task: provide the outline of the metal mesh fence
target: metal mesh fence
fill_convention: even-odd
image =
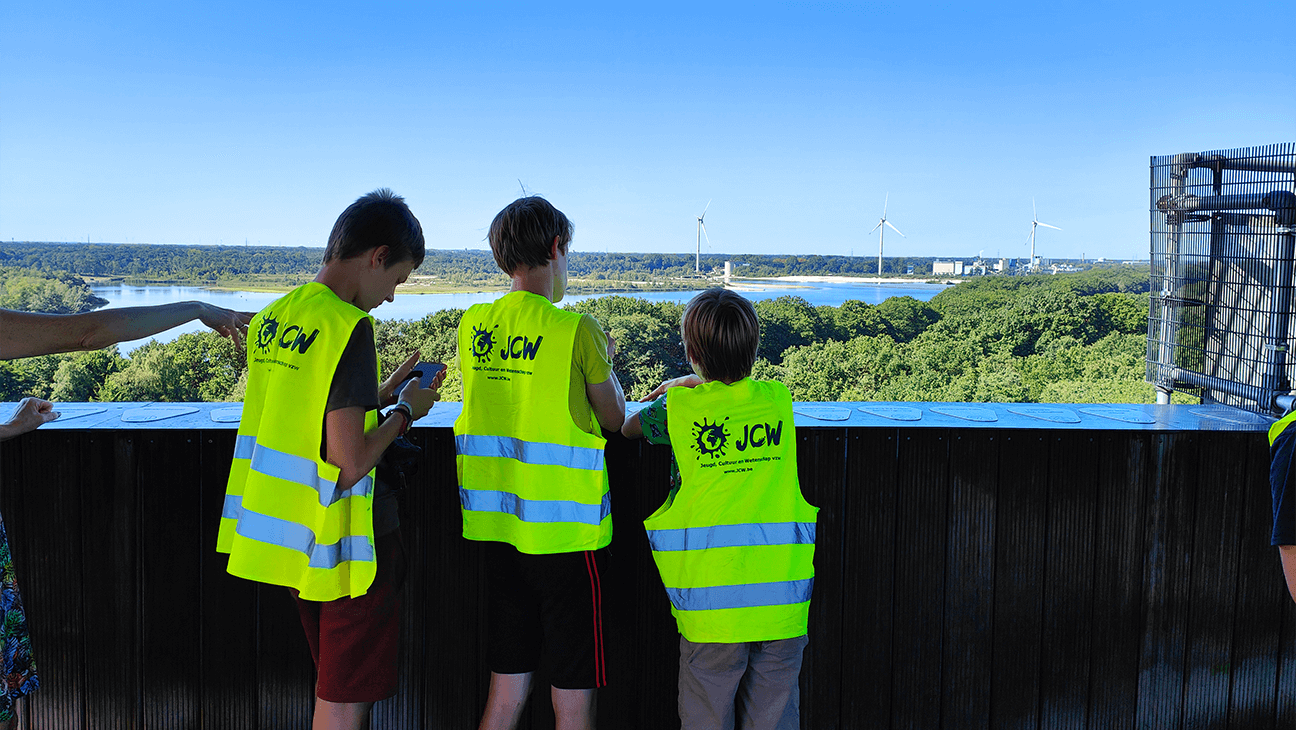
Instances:
[[[1296,224],[1296,144],[1287,144],[1156,157],[1151,158],[1151,298],[1146,379],[1167,390],[1194,390],[1206,400],[1258,411],[1272,410],[1275,396],[1290,392],[1293,372],[1288,352],[1292,344],[1293,234]]]

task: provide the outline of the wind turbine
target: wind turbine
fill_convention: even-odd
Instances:
[[[695,273],[700,274],[700,244],[702,237],[706,235],[704,220],[705,215],[709,207],[711,200],[709,200],[704,210],[700,215],[696,217],[697,223],[697,251],[695,263]],[[709,246],[709,236],[707,236],[708,244]]]
[[[883,256],[883,239],[885,230],[884,226],[892,228],[895,232],[903,237],[906,237],[886,219],[886,211],[889,200],[889,191],[884,200],[884,208],[882,216],[878,224],[870,232],[881,229],[879,236],[878,275],[880,278],[882,274]]]
[[[1038,221],[1036,207],[1034,198],[1032,198],[1032,204],[1033,216],[1032,227],[1030,237],[1031,250],[1030,267],[1032,271],[1035,269],[1035,236],[1037,227],[1041,226],[1061,231],[1062,229],[1052,225]]]

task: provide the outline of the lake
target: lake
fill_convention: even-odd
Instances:
[[[754,302],[786,295],[799,296],[813,305],[839,306],[846,300],[858,300],[876,305],[893,296],[909,296],[924,302],[946,289],[947,285],[906,282],[891,284],[824,282],[798,283],[770,282],[748,283],[743,286],[760,286],[760,290],[740,290],[740,294]],[[91,287],[94,294],[108,300],[107,308],[156,305],[182,301],[197,300],[230,309],[253,312],[259,311],[283,294],[277,293],[214,290],[190,286],[141,286],[113,285]],[[465,309],[473,304],[492,301],[503,295],[504,291],[467,293],[397,294],[393,302],[385,303],[371,312],[379,319],[420,319],[428,313],[451,308]],[[121,343],[118,349],[127,353],[151,339],[169,341],[184,333],[201,331],[206,328],[196,320],[147,339]],[[651,301],[686,302],[701,290],[639,293],[634,296]],[[606,295],[602,294],[569,295],[562,302],[574,302]]]

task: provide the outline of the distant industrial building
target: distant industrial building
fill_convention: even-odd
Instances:
[[[933,261],[933,275],[951,275],[960,276],[965,274],[965,265],[964,261],[959,260],[957,261]]]

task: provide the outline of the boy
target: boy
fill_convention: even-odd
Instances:
[[[647,437],[650,443],[670,443],[674,457],[672,487],[664,504],[643,523],[681,634],[678,705],[683,729],[747,728],[794,730],[799,727],[799,674],[807,635],[808,613],[813,581],[813,559],[817,509],[803,499],[798,482],[792,404],[788,389],[780,383],[749,379],[759,343],[759,324],[752,303],[727,289],[709,289],[687,303],[680,325],[685,353],[696,374],[668,381],[643,400],[657,400],[626,420],[621,433],[630,438]]]
[[[372,317],[367,312],[393,298],[395,286],[405,281],[425,256],[421,226],[400,197],[382,188],[358,199],[340,215],[330,235],[321,270],[315,280],[288,293],[255,316],[248,331],[248,383],[216,549],[229,555],[228,572],[247,579],[288,587],[296,600],[318,674],[313,728],[367,728],[371,706],[395,693],[401,584],[404,576],[404,554],[395,520],[395,503],[375,485],[374,470],[385,449],[434,404],[439,377],[424,389],[415,378],[399,390],[399,403],[382,425],[377,424],[377,409],[388,402],[418,359],[417,351],[380,387]]]
[[[602,428],[618,430],[624,420],[625,397],[611,366],[616,346],[592,317],[558,309],[567,282],[566,261],[573,228],[568,218],[540,196],[519,198],[495,216],[488,237],[496,262],[513,279],[510,292],[493,303],[474,305],[464,315],[459,326],[459,364],[463,377],[464,406],[454,426],[464,538],[484,542],[488,596],[487,619],[491,632],[486,656],[492,677],[481,729],[515,729],[531,687],[533,672],[543,666],[547,671],[558,730],[593,728],[596,690],[606,684],[601,612],[601,578],[611,537],[610,501],[604,464]]]

